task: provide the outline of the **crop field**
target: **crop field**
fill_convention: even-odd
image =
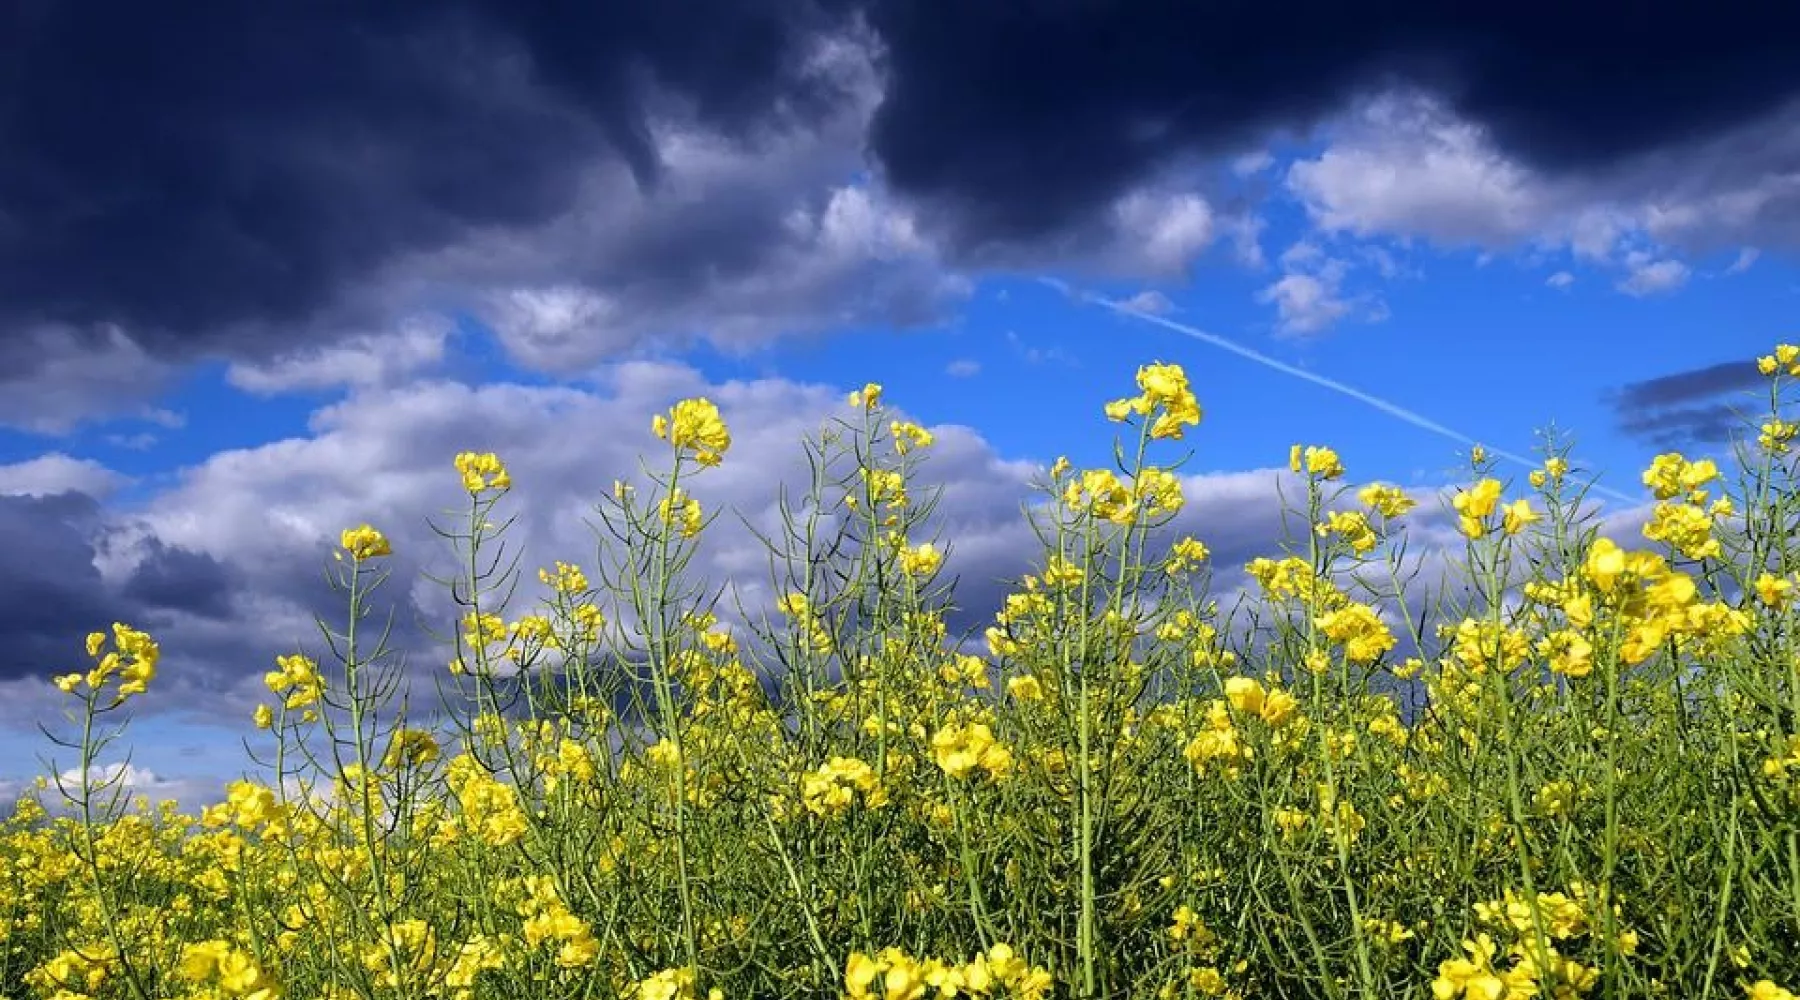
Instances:
[[[1758,361],[1768,399],[1725,465],[1664,453],[1641,475],[1656,504],[1628,533],[1604,536],[1577,457],[1551,448],[1530,476],[1506,482],[1478,448],[1450,505],[1458,545],[1424,558],[1408,533],[1421,499],[1396,486],[1345,487],[1347,468],[1325,440],[1293,447],[1288,544],[1240,567],[1213,567],[1206,539],[1171,531],[1202,409],[1179,366],[1151,363],[1102,414],[1119,440],[1113,467],[1052,466],[1030,516],[1043,553],[990,618],[964,636],[950,627],[957,596],[942,567],[955,538],[932,536],[931,432],[890,417],[877,384],[851,395],[856,421],[829,424],[804,442],[812,483],[767,543],[776,606],[727,629],[733,588],[691,572],[694,550],[714,522],[707,473],[731,458],[730,414],[697,397],[654,416],[650,483],[601,498],[592,557],[521,569],[508,559],[507,520],[520,499],[501,455],[465,452],[444,470],[447,494],[461,481],[467,517],[442,531],[461,569],[450,586],[464,615],[435,665],[405,664],[384,643],[387,537],[374,525],[347,526],[328,562],[344,606],[319,612],[320,642],[273,661],[242,779],[196,815],[133,799],[108,762],[130,743],[129,712],[158,698],[156,638],[124,622],[93,633],[56,678],[70,713],[48,732],[73,770],[41,781],[0,828],[0,997],[318,1000],[1126,998],[1741,998],[1791,1000],[1800,981],[1800,508],[1790,404],[1800,349],[1785,343]],[[1246,588],[1213,587],[1228,569]]]

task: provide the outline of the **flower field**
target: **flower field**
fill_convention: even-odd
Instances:
[[[345,530],[331,565],[347,606],[320,617],[320,646],[275,659],[246,774],[198,815],[132,801],[112,760],[133,706],[157,698],[158,644],[125,623],[88,636],[85,667],[55,678],[72,711],[52,735],[74,768],[25,798],[0,830],[0,997],[295,1000],[833,998],[1733,998],[1791,1000],[1800,972],[1800,510],[1788,399],[1800,373],[1800,347],[1758,358],[1768,397],[1728,467],[1665,453],[1642,476],[1657,502],[1635,537],[1603,538],[1584,475],[1554,446],[1524,482],[1504,483],[1479,448],[1449,506],[1458,550],[1419,556],[1416,497],[1392,485],[1347,486],[1346,464],[1326,445],[1294,446],[1289,509],[1301,532],[1248,566],[1213,567],[1205,541],[1172,530],[1185,501],[1180,457],[1202,411],[1180,367],[1153,363],[1104,415],[1120,432],[1113,468],[1051,467],[1030,517],[1044,551],[992,618],[966,636],[950,631],[955,599],[934,525],[930,431],[891,417],[875,384],[850,396],[855,416],[803,441],[812,481],[767,543],[776,605],[725,628],[734,589],[693,573],[693,554],[720,514],[707,506],[707,471],[732,457],[728,417],[706,399],[683,400],[651,422],[664,447],[640,489],[622,482],[601,502],[593,557],[521,573],[506,548],[513,481],[496,454],[456,456],[468,516],[444,533],[462,571],[445,580],[463,614],[430,670],[402,663],[381,628],[388,539],[369,524]]]

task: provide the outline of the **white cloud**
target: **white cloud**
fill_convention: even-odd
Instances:
[[[1247,213],[1237,216],[1230,224],[1229,229],[1233,244],[1233,256],[1240,265],[1258,271],[1267,264],[1261,244],[1261,235],[1266,225],[1265,220],[1258,215]]]
[[[1454,119],[1429,97],[1388,95],[1370,102],[1342,127],[1342,134],[1315,159],[1295,161],[1288,169],[1287,184],[1321,228],[1364,236],[1383,235],[1421,236],[1449,245],[1482,245],[1492,242],[1515,243],[1533,234],[1550,208],[1532,175],[1494,150],[1478,127]]]
[[[223,782],[207,778],[167,777],[148,769],[121,762],[95,766],[89,773],[96,786],[116,781],[126,803],[141,796],[153,805],[168,800],[176,801],[183,810],[197,811],[201,806],[222,800]],[[47,786],[35,794],[46,810],[55,815],[71,807],[58,788],[58,778],[70,794],[79,794],[80,769],[70,768],[46,778]],[[32,791],[37,778],[0,777],[0,802],[9,804],[22,795]],[[104,805],[111,796],[114,789],[95,787],[95,805]]]
[[[1154,290],[1144,290],[1123,301],[1121,305],[1134,310],[1154,315],[1166,315],[1175,311],[1175,306],[1162,292]]]
[[[0,495],[46,496],[69,491],[75,491],[103,500],[120,487],[130,482],[130,478],[90,459],[77,459],[60,452],[52,452],[28,460],[8,465],[0,465]]]
[[[1741,248],[1734,262],[1725,269],[1724,274],[1731,275],[1743,273],[1750,269],[1760,257],[1760,249],[1753,247]]]
[[[509,289],[491,294],[485,318],[512,355],[523,363],[545,369],[554,369],[567,360],[583,363],[595,356],[621,352],[631,346],[632,336],[617,303],[599,292],[574,285]]]
[[[1762,122],[1707,143],[1636,159],[1591,174],[1550,176],[1500,152],[1482,127],[1454,116],[1442,101],[1417,92],[1392,92],[1366,102],[1337,123],[1323,152],[1290,165],[1286,184],[1321,230],[1364,238],[1424,239],[1440,246],[1489,252],[1534,249],[1565,252],[1577,260],[1622,271],[1616,287],[1630,295],[1679,287],[1687,275],[1682,256],[1737,244],[1762,235],[1792,244],[1800,208],[1800,171],[1785,167],[1800,150],[1800,107],[1786,109]],[[1631,256],[1647,252],[1656,255],[1653,271]]]
[[[946,366],[945,375],[954,378],[969,378],[981,372],[981,364],[973,359],[956,359]]]
[[[1327,255],[1316,243],[1301,241],[1284,252],[1280,261],[1284,274],[1257,294],[1257,302],[1276,306],[1278,332],[1288,335],[1303,335],[1323,332],[1345,319],[1353,317],[1365,322],[1375,322],[1387,317],[1386,307],[1380,298],[1370,293],[1346,295],[1342,288],[1351,268],[1348,261]]]
[[[1273,304],[1277,307],[1280,330],[1285,333],[1302,334],[1319,332],[1334,325],[1351,312],[1351,304],[1339,296],[1334,285],[1316,275],[1289,273],[1257,293],[1257,300],[1264,304]]]
[[[1692,271],[1687,265],[1672,259],[1657,259],[1647,252],[1637,251],[1628,255],[1626,262],[1628,274],[1615,285],[1619,290],[1635,297],[1641,297],[1674,291],[1686,283]]]
[[[1215,220],[1212,208],[1204,198],[1189,192],[1138,190],[1125,195],[1114,206],[1114,243],[1107,255],[1124,270],[1164,277],[1183,277],[1195,258],[1211,244],[1215,235]]]
[[[105,436],[104,440],[109,444],[129,450],[138,451],[144,451],[155,445],[159,439],[157,435],[148,431],[131,434],[110,434]]]
[[[1005,340],[1016,356],[1028,365],[1038,365],[1052,363],[1073,367],[1077,363],[1070,355],[1059,347],[1042,347],[1027,343],[1016,331],[1008,330],[1005,335]]]
[[[398,265],[385,284],[411,299],[458,301],[494,327],[506,351],[522,364],[557,373],[584,369],[652,344],[662,349],[701,339],[731,352],[751,350],[784,336],[865,323],[934,324],[971,291],[967,279],[943,262],[939,246],[922,234],[912,210],[889,196],[879,178],[868,174],[863,149],[867,125],[883,93],[867,48],[840,40],[823,40],[810,68],[855,96],[824,121],[768,131],[749,145],[709,131],[671,109],[649,124],[647,138],[662,165],[656,185],[645,188],[623,163],[607,161],[588,170],[572,208],[542,226],[479,232],[454,246]]]
[[[152,358],[127,331],[115,325],[103,325],[85,331],[63,326],[40,327],[23,333],[24,347],[35,361],[30,378],[8,380],[0,394],[0,423],[47,434],[63,435],[84,421],[100,417],[136,415],[151,419],[157,412],[147,406],[171,381],[174,368]]]
[[[1370,244],[1355,248],[1356,255],[1373,267],[1376,273],[1385,280],[1403,279],[1415,279],[1422,276],[1421,272],[1408,264],[1396,255],[1392,249],[1379,245]]]
[[[389,333],[357,335],[322,347],[307,347],[266,362],[233,362],[225,373],[229,384],[262,397],[291,391],[386,384],[404,380],[443,362],[446,342],[455,327],[446,317],[420,316],[406,321]]]
[[[1249,177],[1262,172],[1273,166],[1275,159],[1269,152],[1259,150],[1236,157],[1231,164],[1232,172],[1239,177]]]
[[[1569,288],[1575,281],[1575,277],[1571,272],[1564,270],[1550,275],[1544,283],[1549,287],[1560,290]]]

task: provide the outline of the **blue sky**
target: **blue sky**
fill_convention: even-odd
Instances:
[[[663,34],[615,43],[662,69],[658,92],[621,99],[535,50],[531,73],[477,91],[419,68],[415,86],[455,101],[393,104],[351,24],[319,26],[318,56],[344,59],[346,85],[304,114],[241,80],[145,76],[137,116],[98,123],[126,136],[179,105],[196,154],[174,158],[153,143],[131,168],[30,118],[56,109],[48,78],[21,119],[0,119],[0,178],[66,178],[31,201],[0,195],[0,346],[11,360],[0,402],[0,594],[0,794],[29,780],[59,701],[46,678],[78,665],[83,634],[118,619],[153,631],[164,646],[163,673],[133,725],[137,788],[195,803],[236,772],[263,674],[331,607],[317,577],[339,529],[367,519],[394,536],[400,607],[429,619],[449,612],[409,582],[440,558],[424,519],[459,501],[449,461],[459,449],[496,450],[515,467],[528,568],[592,551],[579,516],[647,448],[649,414],[688,394],[717,399],[738,440],[702,499],[767,519],[777,484],[795,477],[799,436],[842,410],[845,392],[876,380],[905,414],[940,431],[933,466],[977,605],[1033,556],[1017,512],[1032,471],[1063,454],[1082,466],[1107,462],[1113,430],[1099,414],[1150,360],[1183,364],[1207,415],[1192,439],[1189,528],[1238,563],[1279,543],[1269,509],[1291,443],[1333,445],[1358,481],[1395,481],[1428,496],[1458,481],[1467,439],[1529,457],[1547,425],[1575,435],[1577,457],[1605,475],[1607,512],[1629,521],[1648,459],[1669,449],[1724,458],[1728,407],[1754,403],[1751,360],[1791,334],[1799,283],[1791,221],[1800,202],[1800,112],[1699,94],[1652,130],[1605,132],[1637,91],[1539,94],[1528,70],[1544,53],[1466,69],[1479,106],[1428,80],[1333,87],[1166,68],[1157,25],[1118,26],[1144,63],[1094,65],[1091,91],[1073,97],[1033,66],[937,63],[944,44],[888,11],[857,30],[806,25],[749,65],[700,68]],[[726,527],[700,565],[725,579],[757,565],[746,532]],[[494,12],[494,52],[543,38]],[[1256,111],[1194,115],[1195,91]],[[46,48],[58,73],[101,73],[71,52]],[[1412,420],[1282,369],[1346,385]],[[425,664],[442,654],[410,634],[406,649]],[[1426,40],[1451,53],[1471,44],[1455,32]],[[1135,18],[1100,4],[1084,18]],[[996,97],[991,72],[1022,88]]]

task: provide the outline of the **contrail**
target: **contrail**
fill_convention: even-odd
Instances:
[[[1158,325],[1237,355],[1267,368],[1323,387],[1358,401],[1418,428],[1471,447],[1479,444],[1475,439],[1408,409],[1345,384],[1285,363],[1220,336],[1069,285],[1057,279],[1040,277],[1040,281],[1078,300],[1100,306],[1121,315]],[[1541,462],[1490,446],[1482,446],[1490,453],[1527,468],[1540,468]],[[1594,483],[1593,490],[1628,504],[1636,504],[1640,500],[1622,492]]]

